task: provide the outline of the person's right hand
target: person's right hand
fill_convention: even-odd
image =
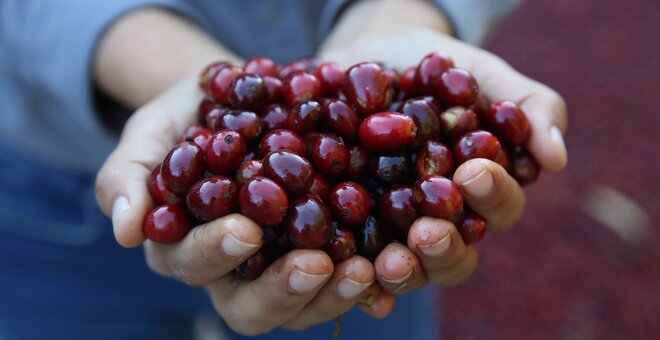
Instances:
[[[374,281],[374,267],[367,259],[356,256],[335,265],[324,252],[317,250],[294,250],[273,263],[258,279],[251,281],[241,280],[233,273],[236,267],[260,248],[262,233],[258,225],[242,215],[232,214],[193,228],[183,240],[176,244],[162,245],[146,240],[142,228],[144,217],[155,207],[146,187],[147,179],[153,166],[159,163],[185,129],[194,122],[196,108],[203,95],[197,86],[196,77],[190,76],[181,81],[163,94],[138,110],[126,124],[118,145],[98,173],[96,184],[97,201],[104,213],[112,218],[116,240],[124,247],[134,247],[144,244],[146,260],[150,268],[159,274],[177,279],[191,285],[205,287],[218,313],[233,330],[246,335],[253,335],[267,332],[277,327],[303,329],[334,318],[345,313],[357,302],[369,300],[371,304],[361,309],[375,317],[385,317],[393,307],[394,297],[380,288]]]

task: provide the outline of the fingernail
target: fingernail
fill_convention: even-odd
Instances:
[[[307,293],[312,291],[316,289],[328,278],[329,274],[311,274],[305,273],[297,269],[293,269],[289,277],[289,285],[291,289],[299,293]]]
[[[124,212],[130,209],[129,203],[126,197],[122,196],[118,196],[115,200],[113,204],[112,213],[112,219],[113,227],[117,227],[119,223]]]
[[[565,145],[562,134],[559,128],[555,126],[553,126],[550,131],[551,139],[557,144],[561,146],[561,147],[565,149]]]
[[[432,244],[418,245],[419,250],[426,255],[432,257],[438,257],[444,254],[449,248],[451,244],[451,236],[448,232],[442,239]]]
[[[389,284],[394,285],[398,285],[405,284],[406,281],[411,277],[413,273],[413,269],[412,268],[409,272],[402,277],[401,278],[392,280],[386,279],[381,276],[381,280]]]
[[[347,300],[353,299],[368,288],[373,282],[367,283],[360,283],[348,278],[343,278],[338,284],[338,291],[341,297]]]
[[[493,185],[493,178],[488,169],[484,167],[476,176],[465,181],[461,183],[461,185],[467,193],[474,197],[479,198],[483,198],[488,196],[492,189]]]
[[[223,238],[221,242],[221,246],[224,253],[231,256],[236,257],[243,257],[245,256],[258,246],[258,244],[253,244],[244,242],[238,239],[232,234],[226,234]]]

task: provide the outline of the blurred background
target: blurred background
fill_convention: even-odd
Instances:
[[[543,174],[538,182],[528,189],[528,208],[517,230],[503,235],[487,235],[480,247],[480,266],[470,280],[459,287],[444,289],[441,300],[441,331],[445,339],[659,339],[660,333],[660,144],[660,0],[528,0],[499,28],[486,45],[487,49],[501,56],[521,72],[557,90],[567,100],[570,118],[566,140],[569,152],[569,167],[561,174]]]

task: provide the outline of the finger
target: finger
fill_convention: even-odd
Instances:
[[[293,250],[267,268],[265,272],[257,279],[253,281],[244,281],[228,275],[213,283],[207,287],[215,308],[230,328],[239,333],[246,335],[255,335],[267,332],[293,319],[317,294],[333,272],[333,265],[331,260],[324,252],[317,250]]]
[[[262,232],[260,227],[253,221],[239,214],[232,214],[210,222],[192,229],[181,242],[171,245],[163,245],[148,241],[145,245],[145,251],[147,263],[152,270],[165,276],[173,277],[190,285],[196,286],[205,285],[227,274],[258,250],[261,243]]]
[[[375,261],[374,266],[378,282],[385,291],[397,294],[411,291],[421,287],[426,283],[426,276],[422,268],[416,255],[405,246],[399,243],[391,243],[379,254]]]
[[[453,181],[460,187],[465,204],[485,218],[488,230],[498,232],[511,230],[521,218],[526,202],[524,192],[518,183],[498,164],[485,159],[473,159],[461,164],[454,174]]]
[[[363,257],[355,256],[336,265],[334,272],[327,284],[323,287],[314,300],[309,303],[299,314],[295,319],[283,325],[285,328],[296,329],[300,330],[308,328],[316,324],[330,320],[345,313],[357,302],[360,295],[374,283],[374,272],[373,265]]]
[[[476,249],[465,245],[460,235],[453,224],[446,220],[427,217],[420,217],[411,227],[408,237],[408,247],[413,250],[418,257],[430,282],[446,286],[456,285],[469,277],[477,267],[478,255]]]
[[[363,297],[357,305],[363,312],[375,318],[380,319],[387,317],[394,307],[396,299],[394,295],[382,289],[378,283],[374,283],[362,296]]]
[[[559,171],[565,167],[567,162],[567,151],[561,134],[566,131],[568,121],[566,104],[559,94],[548,87],[521,74],[499,58],[477,49],[482,58],[476,58],[472,65],[471,69],[479,83],[482,92],[491,103],[501,100],[510,100],[517,103],[526,114],[532,127],[532,134],[526,146],[544,169],[553,172]]]
[[[186,127],[194,122],[194,110],[202,95],[191,77],[180,83],[135,113],[127,123],[117,147],[103,165],[96,178],[96,195],[99,206],[106,215],[111,216],[116,239],[124,247],[134,247],[140,245],[145,239],[142,229],[142,222],[147,213],[154,207],[146,186],[147,179],[153,166],[158,163],[171,147],[176,139]]]

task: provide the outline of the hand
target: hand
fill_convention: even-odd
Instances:
[[[520,74],[498,57],[486,51],[459,41],[434,29],[414,28],[385,34],[368,34],[344,44],[333,44],[321,52],[322,58],[339,62],[347,66],[366,60],[384,61],[401,70],[417,64],[423,56],[435,50],[440,50],[452,57],[457,66],[468,69],[475,77],[479,83],[481,91],[490,102],[506,99],[516,102],[527,114],[532,126],[532,135],[526,146],[545,171],[558,172],[566,166],[567,155],[562,137],[567,125],[567,114],[565,102],[555,91]],[[454,225],[449,221],[425,217],[416,221],[410,229],[407,247],[401,244],[390,244],[375,261],[377,280],[389,292],[404,292],[419,288],[427,282],[444,285],[454,285],[466,279],[475,270],[478,260],[476,248],[464,244]],[[501,232],[511,230],[521,217],[525,203],[524,193],[514,179],[498,164],[484,159],[476,159],[465,163],[456,170],[453,180],[461,188],[465,203],[485,218],[489,231]]]
[[[144,243],[146,260],[150,268],[160,274],[177,279],[191,285],[205,287],[217,311],[233,330],[243,334],[252,335],[266,332],[276,327],[299,329],[332,319],[345,313],[358,301],[373,301],[370,307],[362,308],[374,317],[385,317],[394,304],[392,295],[383,291],[374,281],[374,266],[364,258],[356,256],[335,265],[324,252],[316,250],[296,250],[279,259],[254,281],[244,281],[233,274],[236,267],[260,248],[262,233],[260,226],[242,215],[232,214],[196,227],[178,244],[164,245],[146,241],[142,229],[143,218],[155,207],[145,185],[151,168],[160,161],[187,127],[194,123],[195,111],[203,93],[197,89],[196,77],[188,77],[137,111],[127,123],[117,147],[105,162],[97,177],[96,190],[99,205],[106,215],[111,216],[117,241],[125,247],[134,247]]]

